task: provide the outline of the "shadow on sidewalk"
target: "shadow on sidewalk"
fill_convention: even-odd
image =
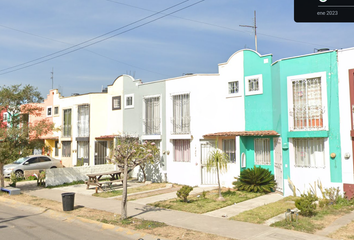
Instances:
[[[135,208],[135,210],[140,211],[140,212],[136,214],[131,216],[132,217],[136,217],[140,215],[142,215],[149,212],[155,212],[168,211],[172,211],[168,209],[154,207],[152,206],[145,205],[141,208]]]

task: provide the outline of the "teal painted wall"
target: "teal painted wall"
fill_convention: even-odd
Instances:
[[[241,142],[243,146],[240,147],[240,153],[245,152],[246,156],[246,168],[253,168],[255,166],[254,161],[254,139],[257,138],[269,138],[270,140],[270,152],[271,164],[269,165],[256,165],[257,167],[259,166],[261,167],[270,170],[274,175],[274,160],[273,141],[273,137],[240,137],[241,141],[239,142]],[[245,168],[241,168],[241,170],[244,170]]]
[[[280,116],[281,122],[280,131],[283,143],[287,143],[289,141],[289,137],[329,137],[329,154],[333,152],[337,155],[334,159],[330,159],[331,181],[334,182],[341,182],[342,180],[340,141],[339,116],[338,80],[337,63],[337,54],[335,50],[331,52],[328,52],[316,54],[281,60],[272,66],[272,76],[275,81],[280,81],[280,87],[279,91],[281,94],[280,105],[282,114]],[[288,110],[287,87],[287,77],[304,74],[315,73],[317,72],[326,72],[327,84],[327,109],[326,113],[328,116],[329,130],[328,132],[318,131],[308,132],[310,131],[298,132],[288,132]],[[289,161],[289,153],[286,149],[283,153],[283,164],[288,166],[283,168],[284,179],[290,178]],[[274,125],[277,131],[279,126],[275,120]]]
[[[245,96],[245,131],[258,130],[272,130],[273,126],[272,101],[272,82],[271,69],[272,57],[271,55],[263,56],[259,56],[256,52],[249,50],[244,50],[244,77],[262,74],[263,82],[263,94],[255,95],[251,95]],[[244,88],[248,87],[247,83],[244,81]],[[265,64],[265,60],[267,61]]]

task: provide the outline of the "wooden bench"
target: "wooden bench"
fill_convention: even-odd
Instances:
[[[1,191],[8,192],[10,196],[11,195],[18,195],[20,194],[20,190],[19,188],[9,187],[4,187],[6,188],[1,188]]]

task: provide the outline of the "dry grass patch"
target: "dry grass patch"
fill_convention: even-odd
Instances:
[[[232,239],[211,234],[204,233],[196,231],[193,231],[166,225],[166,224],[159,222],[140,219],[134,218],[129,218],[123,221],[120,220],[120,215],[109,212],[103,211],[87,208],[80,206],[75,206],[75,210],[71,211],[64,212],[65,213],[73,216],[80,217],[97,221],[127,228],[154,235],[173,240],[182,240],[180,239],[189,240],[201,239],[210,240],[232,240]],[[32,196],[25,194],[15,195],[11,195],[11,196],[6,193],[0,193],[0,197],[7,198],[17,201],[53,210],[58,212],[62,212],[62,203],[50,200],[40,198]]]
[[[347,225],[346,226],[339,229],[335,232],[329,235],[329,237],[334,239],[349,240],[353,240],[354,238],[354,222],[352,222]]]
[[[241,221],[260,224],[264,223],[267,220],[280,214],[285,213],[287,209],[291,209],[295,208],[295,198],[293,197],[287,197],[283,199],[276,202],[272,203],[243,212],[237,215],[230,218],[232,220]]]
[[[188,202],[184,202],[183,200],[177,199],[172,199],[164,201],[157,202],[149,205],[157,207],[183,211],[188,212],[201,214],[215,210],[241,202],[250,199],[263,195],[260,193],[254,193],[239,191],[232,189],[222,188],[222,194],[226,201],[215,201],[218,197],[218,190],[209,191],[205,193],[205,198],[202,193],[201,195],[188,197]]]

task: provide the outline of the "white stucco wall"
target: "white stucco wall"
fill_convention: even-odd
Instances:
[[[341,145],[342,167],[342,175],[343,183],[354,183],[353,174],[353,161],[352,140],[350,135],[351,125],[350,105],[349,84],[349,69],[354,69],[354,60],[353,62],[354,54],[354,48],[350,48],[348,49],[338,50],[338,70],[339,86],[340,126]],[[350,154],[350,158],[345,158],[346,153]]]
[[[184,76],[179,78],[166,80],[166,133],[167,135],[166,148],[170,153],[167,157],[167,180],[170,182],[195,186],[201,184],[201,152],[200,141],[205,134],[230,131],[241,131],[245,129],[244,103],[243,82],[243,52],[241,51],[231,57],[227,63],[219,65],[220,74],[197,74],[189,76]],[[190,93],[190,101],[191,135],[172,135],[172,124],[169,120],[173,118],[172,95],[184,94],[182,93]],[[191,162],[174,162],[173,139],[182,139],[191,139],[190,150],[191,148]],[[229,164],[229,172],[221,177],[221,183],[225,186],[231,186],[231,183],[239,172],[239,158],[237,154],[236,164]],[[241,92],[239,97],[231,97],[228,93],[228,82],[239,80]]]

